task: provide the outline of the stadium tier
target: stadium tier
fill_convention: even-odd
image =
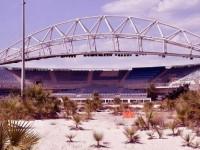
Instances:
[[[200,65],[188,65],[186,66],[175,66],[170,68],[162,67],[154,67],[134,68],[130,70],[112,70],[108,71],[100,70],[78,70],[56,69],[38,69],[36,68],[32,69],[30,68],[26,69],[26,85],[36,84],[41,83],[45,88],[57,93],[64,93],[87,94],[95,92],[110,94],[108,93],[121,94],[145,93],[147,88],[150,84],[161,85],[168,85],[172,82],[180,79],[200,69]],[[21,71],[20,68],[12,68],[0,67],[0,94],[5,94],[7,89],[20,89],[20,75]]]

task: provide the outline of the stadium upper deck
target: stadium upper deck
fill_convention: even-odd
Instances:
[[[32,68],[26,69],[26,81],[27,85],[41,83],[46,89],[50,89],[58,92],[65,93],[91,93],[95,91],[102,93],[133,93],[144,92],[147,87],[152,83],[156,85],[168,85],[172,82],[180,79],[200,69],[200,65],[189,65],[185,66],[175,66],[170,68],[162,67],[133,68],[132,70],[112,70],[108,71],[100,70],[78,70],[56,69],[42,69]],[[0,89],[11,89],[20,87],[20,68],[8,68],[2,67],[0,70]]]

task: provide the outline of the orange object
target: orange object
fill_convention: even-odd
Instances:
[[[134,112],[128,109],[129,110],[125,110],[122,114],[124,118],[133,118],[134,116]]]

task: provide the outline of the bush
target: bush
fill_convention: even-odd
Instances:
[[[154,106],[152,102],[145,102],[144,105],[143,110],[144,108],[144,112],[151,112],[152,111]]]
[[[102,103],[101,98],[99,94],[99,93],[96,92],[92,94],[92,97],[93,107],[96,112],[97,109],[101,109],[102,107]]]
[[[188,92],[183,94],[177,99],[176,108],[177,115],[178,119],[182,122],[183,125],[188,125],[190,121],[191,122],[195,123],[196,125],[200,125],[200,93],[197,91],[188,91]]]
[[[49,118],[53,118],[57,117],[57,112],[60,112],[59,103],[59,101],[54,97],[50,97],[50,93],[48,91],[44,91],[42,87],[34,85],[33,87],[30,87],[25,91],[26,99],[23,101],[20,96],[19,98],[18,96],[7,97],[0,101],[0,115],[1,119],[31,119],[33,118],[38,119]]]
[[[1,120],[14,119],[25,119],[29,118],[28,115],[29,114],[28,110],[20,99],[20,97],[6,97],[6,98],[0,101],[0,116]]]
[[[166,99],[162,101],[160,105],[160,108],[163,110],[171,111],[175,110],[175,105],[176,107],[175,102],[177,101],[174,100]]]
[[[76,102],[71,100],[67,97],[65,97],[63,98],[64,108],[66,113],[68,117],[71,116],[75,115],[77,111],[77,103]]]

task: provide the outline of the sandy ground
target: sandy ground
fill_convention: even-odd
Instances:
[[[46,120],[40,121],[42,120],[33,121],[33,126],[35,131],[38,132],[41,137],[41,139],[38,144],[34,146],[34,150],[93,150],[97,149],[91,146],[95,144],[93,137],[93,132],[96,131],[104,133],[104,138],[102,144],[109,148],[99,148],[99,149],[116,150],[175,150],[190,150],[193,148],[183,147],[183,140],[181,137],[177,137],[167,136],[171,132],[168,130],[164,130],[164,139],[160,139],[156,138],[157,139],[148,140],[148,136],[145,133],[149,131],[142,131],[138,132],[141,138],[141,144],[126,144],[126,138],[123,133],[124,128],[131,125],[133,123],[133,119],[124,119],[119,116],[114,116],[107,112],[99,112],[92,115],[94,119],[87,122],[83,122],[81,126],[86,130],[81,130],[77,131],[69,129],[74,125],[73,121],[69,120],[62,119],[54,120]],[[67,142],[67,138],[64,136],[69,133],[73,133],[77,136],[73,139],[76,141],[72,143]],[[124,125],[117,125],[120,123],[124,123]]]

